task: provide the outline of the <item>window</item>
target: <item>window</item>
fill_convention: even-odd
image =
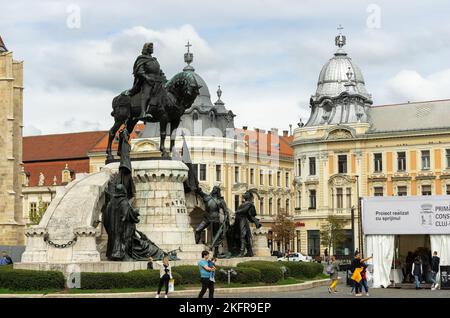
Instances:
[[[351,188],[347,188],[346,191],[346,206],[347,208],[351,208],[352,204],[351,192]]]
[[[320,230],[307,230],[308,253],[309,256],[319,256],[320,254]]]
[[[309,193],[309,209],[316,209],[316,190],[310,190]]]
[[[277,200],[277,214],[279,214],[281,209],[281,200],[279,197]]]
[[[239,183],[239,167],[237,166],[235,166],[234,171],[234,181],[235,183]]]
[[[297,162],[297,175],[300,176],[301,176],[301,159],[298,159]]]
[[[430,169],[430,151],[428,150],[423,150],[425,151],[421,151],[421,156],[422,168],[423,170],[427,170]]]
[[[397,155],[397,167],[398,171],[405,171],[406,169],[406,152],[398,152]]]
[[[374,190],[374,195],[375,197],[379,197],[383,196],[384,193],[383,188],[384,187],[375,187]]]
[[[263,170],[260,170],[259,177],[260,185],[263,185],[264,183],[264,177]]]
[[[297,252],[300,252],[301,250],[301,234],[300,230],[296,230],[297,247]]]
[[[240,204],[240,197],[239,195],[235,195],[234,198],[234,202],[235,210],[237,210]]]
[[[422,185],[422,195],[424,196],[428,196],[432,195],[431,190],[431,185]]]
[[[37,204],[36,202],[32,202],[31,204],[30,202],[30,207],[29,212],[32,213],[36,213],[37,211]]]
[[[221,165],[216,165],[216,181],[221,181]]]
[[[285,187],[289,187],[290,185],[290,181],[289,174],[290,173],[286,172],[285,177]]]
[[[382,172],[382,154],[380,153],[375,153],[374,156],[374,172]]]
[[[289,214],[290,210],[289,212],[290,206],[290,200],[288,199],[286,199],[286,213]]]
[[[200,181],[206,181],[206,164],[193,164],[194,171],[195,171]]]
[[[250,170],[250,184],[254,184],[254,170],[252,167]]]
[[[272,186],[273,184],[272,175],[272,171],[269,171],[269,177],[268,175],[269,179],[269,186]]]
[[[281,173],[279,170],[277,173],[277,186],[280,187],[281,187]]]
[[[336,188],[336,192],[337,206],[338,209],[342,209],[343,207],[343,189],[341,188]]]
[[[259,209],[260,215],[264,215],[264,198],[261,198],[260,200]]]
[[[398,186],[397,189],[397,195],[400,196],[407,196],[407,187],[405,186]]]
[[[446,168],[450,169],[450,149],[446,149]]]
[[[312,175],[316,175],[316,158],[314,157],[310,157],[309,160],[309,174]]]
[[[448,183],[446,186],[446,194],[449,195],[450,195],[450,186]]]
[[[272,215],[273,213],[273,199],[271,198],[269,198],[269,215]]]
[[[301,191],[298,191],[297,194],[297,209],[301,209]]]
[[[347,173],[347,155],[338,155],[338,173],[342,173],[343,174]]]

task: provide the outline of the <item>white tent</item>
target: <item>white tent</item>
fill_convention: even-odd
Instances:
[[[395,235],[410,234],[430,234],[431,251],[437,251],[440,258],[440,265],[450,265],[450,196],[424,196],[409,197],[403,196],[401,197],[378,197],[364,198],[362,208],[362,222],[366,248],[366,255],[373,255],[373,259],[367,262],[373,265],[373,273],[368,273],[368,280],[372,280],[372,286],[376,288],[390,286],[390,278],[391,268],[394,256],[395,240]]]

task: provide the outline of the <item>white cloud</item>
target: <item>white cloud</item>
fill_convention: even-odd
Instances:
[[[369,92],[373,94],[375,104],[450,97],[443,88],[449,74],[442,70],[449,69],[450,42],[444,40],[450,36],[450,25],[445,23],[450,5],[444,1],[435,1],[433,6],[409,1],[377,0],[381,10],[381,29],[370,29],[366,27],[367,5],[374,1],[347,1],[345,5],[335,1],[318,1],[272,0],[231,0],[219,6],[216,1],[136,0],[132,2],[118,2],[113,5],[108,1],[63,0],[15,1],[2,4],[0,30],[8,48],[14,51],[15,58],[25,60],[25,130],[33,134],[31,126],[44,133],[91,129],[108,129],[112,122],[110,115],[112,97],[132,85],[132,65],[144,42],[152,40],[155,44],[155,54],[167,76],[171,77],[183,68],[184,45],[187,40],[193,43],[194,67],[207,83],[214,100],[217,84],[223,85],[225,105],[237,114],[236,125],[265,128],[278,127],[282,129],[298,121],[300,115],[305,123],[309,114],[308,102],[309,95],[314,93],[318,74],[323,64],[332,56],[337,25],[342,23],[347,39],[346,50],[363,72]],[[81,29],[68,29],[66,25],[67,6],[72,3],[79,4],[81,9]],[[401,70],[415,70],[416,74],[406,74]],[[65,123],[73,117],[75,123]]]
[[[388,92],[393,100],[412,101],[420,101],[449,98],[450,76],[450,69],[446,69],[441,71],[424,76],[413,70],[403,70],[387,81],[386,88]]]

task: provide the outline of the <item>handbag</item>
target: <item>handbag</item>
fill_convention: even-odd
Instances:
[[[360,282],[362,278],[361,273],[362,269],[363,270],[362,266],[361,268],[356,268],[353,273],[351,277],[351,279],[357,282],[358,283]]]
[[[330,266],[329,264],[326,270],[326,273],[330,275],[334,273],[335,269],[334,271],[334,267],[331,263]]]
[[[175,281],[173,278],[169,280],[169,292],[173,292],[175,291],[174,287],[175,283]]]

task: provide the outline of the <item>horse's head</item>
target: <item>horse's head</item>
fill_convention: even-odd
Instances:
[[[190,108],[195,100],[199,94],[200,87],[192,72],[188,72],[184,71],[175,75],[166,85],[167,90],[175,97],[176,103],[186,109]]]

